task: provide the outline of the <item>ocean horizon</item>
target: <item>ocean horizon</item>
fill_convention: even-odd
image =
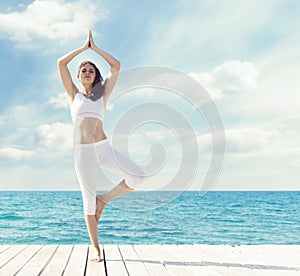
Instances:
[[[104,244],[219,244],[239,245],[262,244],[300,244],[300,191],[211,191],[201,196],[199,191],[135,191],[109,203],[106,207],[99,223],[99,243]],[[0,191],[0,244],[89,244],[89,239],[84,220],[81,195],[80,191]]]

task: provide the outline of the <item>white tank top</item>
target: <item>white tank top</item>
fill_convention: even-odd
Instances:
[[[103,101],[103,97],[100,98],[95,101],[92,100],[85,97],[82,92],[77,92],[71,105],[70,106],[72,121],[75,122],[78,118],[82,117],[87,118],[87,117],[92,118],[96,118],[102,121],[103,121],[103,116],[105,108]]]

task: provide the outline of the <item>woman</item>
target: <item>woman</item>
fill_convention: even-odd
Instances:
[[[113,199],[129,192],[142,183],[144,178],[142,170],[134,163],[122,155],[111,147],[103,130],[103,114],[107,102],[117,80],[120,69],[120,62],[109,54],[98,48],[93,41],[92,32],[89,31],[87,40],[83,46],[73,51],[58,59],[58,67],[61,80],[69,99],[72,118],[74,125],[74,160],[76,173],[78,178],[82,194],[85,218],[86,223],[91,242],[95,252],[95,257],[90,261],[100,262],[101,258],[100,250],[98,240],[98,222],[106,203]],[[75,56],[89,49],[93,50],[97,53],[110,65],[110,71],[104,83],[100,72],[94,63],[88,61],[81,63],[77,76],[82,86],[81,91],[77,88],[73,81],[67,65]],[[102,195],[97,195],[96,179],[97,165],[114,173],[124,179],[110,191]],[[126,168],[120,166],[120,164],[126,164]]]

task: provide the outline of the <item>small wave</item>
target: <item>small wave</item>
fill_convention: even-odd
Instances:
[[[0,220],[23,220],[25,217],[13,214],[3,214],[0,216]]]

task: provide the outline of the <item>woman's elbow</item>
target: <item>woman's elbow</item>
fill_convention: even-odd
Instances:
[[[119,61],[115,62],[111,67],[111,72],[114,74],[119,72],[120,70],[121,65]]]
[[[121,64],[118,60],[114,65],[114,66],[116,69],[116,70],[120,71],[121,65]]]
[[[59,68],[62,64],[62,63],[61,59],[57,59],[57,65]]]
[[[64,59],[60,58],[58,59],[57,60],[57,65],[58,67],[65,66],[66,66],[66,61],[65,63]]]

